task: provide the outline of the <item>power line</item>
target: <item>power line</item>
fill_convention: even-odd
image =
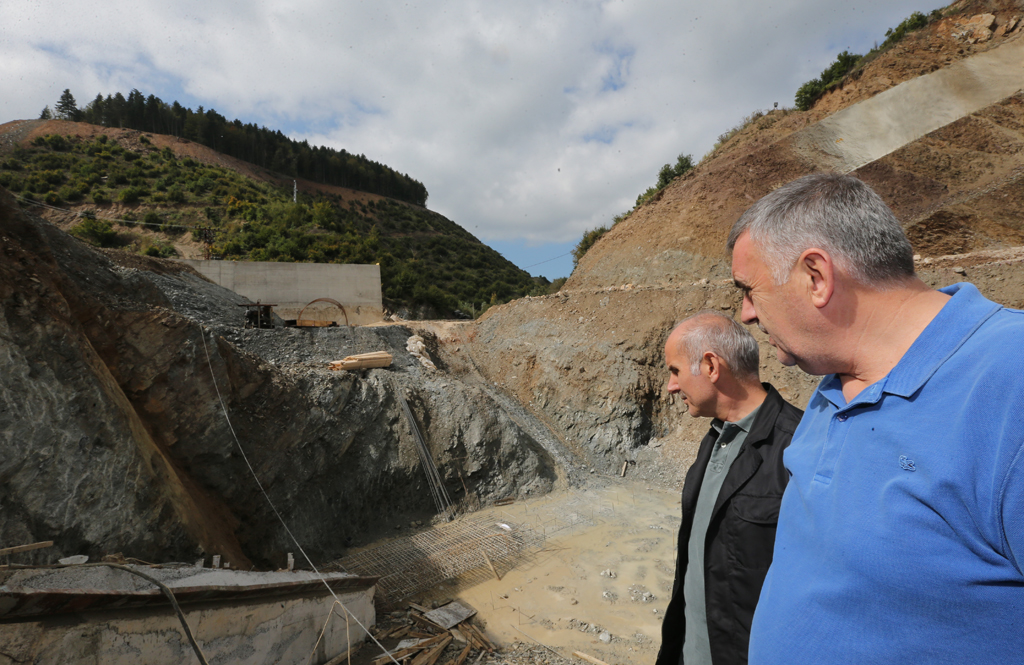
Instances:
[[[539,265],[544,265],[545,263],[549,263],[554,260],[562,257],[567,256],[573,252],[565,252],[564,254],[560,254],[554,258],[549,258],[548,260],[537,263],[523,267],[524,270],[531,267],[535,267]]]

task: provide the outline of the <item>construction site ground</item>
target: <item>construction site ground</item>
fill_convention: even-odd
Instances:
[[[524,526],[543,536],[543,545],[528,552],[512,566],[495,564],[497,574],[484,567],[418,594],[408,601],[423,607],[441,606],[453,600],[478,610],[473,622],[499,650],[483,662],[557,662],[557,654],[569,660],[577,650],[611,664],[654,661],[660,642],[661,620],[671,594],[675,561],[675,543],[680,520],[678,492],[630,480],[593,475],[585,488],[556,491],[538,498],[482,509],[469,517]],[[378,630],[384,632],[392,622],[406,620],[408,604],[380,615]],[[375,645],[368,644],[353,661],[355,665],[368,665],[382,655]],[[461,645],[454,643],[439,662],[457,654]],[[399,640],[384,640],[384,647],[394,648]]]

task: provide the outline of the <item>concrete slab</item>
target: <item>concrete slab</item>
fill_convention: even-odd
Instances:
[[[878,159],[939,128],[1012,95],[1024,87],[1024,38],[1017,37],[992,50],[969,57],[940,70],[905,82],[873,97],[853,105],[793,135],[790,139],[794,148],[817,163],[821,169],[847,173]]]
[[[284,320],[297,319],[301,310],[312,301],[321,298],[329,298],[337,301],[344,307],[346,316],[342,316],[332,304],[318,303],[306,310],[303,319],[330,320],[342,325],[355,325],[365,325],[383,320],[382,296],[380,270],[378,265],[219,261],[180,259],[212,281],[251,300],[277,304],[273,311]]]
[[[182,567],[156,569],[145,567],[140,569],[171,587],[199,644],[211,664],[324,663],[366,638],[365,629],[375,624],[374,581],[339,573],[325,575],[342,604],[338,605],[317,576],[310,572],[255,573]],[[57,613],[26,618],[10,617],[0,624],[0,662],[30,662],[42,665],[64,663],[151,664],[196,662],[193,652],[169,603],[146,581],[123,571],[106,568],[69,567],[60,569],[17,571],[0,581],[0,606],[6,606],[18,593],[52,598],[64,594],[70,597]],[[89,604],[99,597],[106,603],[99,609]],[[151,606],[132,606],[151,597]],[[362,580],[343,589],[346,580]]]

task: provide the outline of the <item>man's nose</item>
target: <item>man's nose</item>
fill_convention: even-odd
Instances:
[[[667,392],[670,394],[674,394],[679,392],[679,387],[677,382],[674,376],[670,375],[670,377],[666,387]]]
[[[757,314],[749,295],[744,295],[741,308],[741,321],[747,325],[752,325],[758,322]]]

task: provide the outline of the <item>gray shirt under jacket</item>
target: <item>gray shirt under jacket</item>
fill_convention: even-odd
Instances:
[[[705,470],[695,510],[693,523],[688,543],[688,561],[683,584],[686,630],[680,661],[680,665],[712,665],[712,661],[706,614],[704,576],[705,539],[717,498],[730,468],[737,457],[760,407],[736,422],[729,422],[713,419],[711,425],[719,434]]]

